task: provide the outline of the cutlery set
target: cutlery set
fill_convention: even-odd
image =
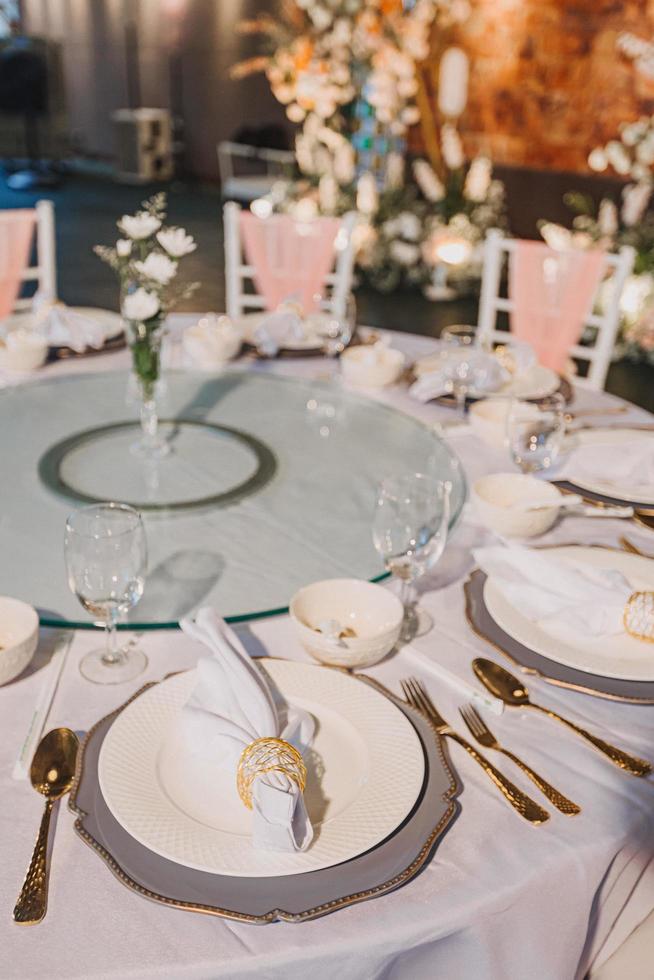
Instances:
[[[637,777],[647,777],[652,771],[651,763],[629,754],[594,735],[555,712],[532,701],[524,684],[517,678],[495,662],[482,658],[476,658],[472,665],[474,673],[488,691],[510,708],[532,708],[559,722],[587,741],[619,768]],[[549,813],[519,789],[488,761],[474,746],[455,731],[439,713],[422,682],[411,677],[400,682],[406,701],[428,718],[440,736],[449,738],[461,745],[481,767],[508,801],[524,819],[536,826],[549,820]],[[460,714],[473,737],[484,748],[500,752],[516,764],[560,812],[570,816],[578,815],[582,808],[565,796],[498,741],[473,705],[469,704],[460,709]]]

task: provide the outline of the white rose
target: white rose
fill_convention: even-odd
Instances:
[[[174,258],[180,258],[194,251],[197,246],[192,236],[188,235],[183,228],[170,227],[160,231],[157,236],[157,241],[166,252]]]
[[[119,229],[129,238],[133,240],[142,240],[151,237],[161,226],[161,220],[146,212],[139,212],[134,216],[124,215],[118,223]]]
[[[607,169],[608,161],[605,151],[601,148],[594,148],[588,156],[588,163],[591,169],[597,172],[601,172]]]
[[[400,213],[397,220],[400,234],[403,238],[413,242],[420,237],[422,229],[421,222],[417,215],[411,212],[406,211]]]
[[[415,264],[420,259],[420,250],[417,245],[411,244],[398,240],[391,242],[389,248],[389,252],[392,258],[401,265],[408,266]]]
[[[613,201],[607,199],[603,199],[600,205],[598,215],[598,225],[601,235],[611,238],[618,232],[618,218],[617,209]]]
[[[116,252],[119,258],[125,258],[129,256],[131,252],[132,248],[132,242],[128,239],[119,239],[116,243]]]
[[[299,123],[303,121],[306,115],[305,110],[296,104],[290,104],[286,110],[286,114],[289,120],[296,123]]]
[[[166,285],[173,279],[177,272],[177,262],[173,261],[166,254],[155,252],[151,252],[144,261],[139,261],[134,264],[134,268],[144,277],[152,280],[161,285]]]
[[[428,162],[424,160],[416,160],[413,165],[413,173],[420,190],[426,199],[432,203],[437,203],[443,199],[445,195],[445,189],[442,183]]]
[[[606,153],[608,161],[618,174],[625,175],[629,173],[631,166],[631,161],[629,156],[623,145],[618,140],[613,140],[608,143],[606,147]]]
[[[159,298],[153,293],[148,291],[141,287],[134,292],[129,294],[123,299],[122,308],[122,315],[127,320],[140,322],[148,320],[155,316],[160,310],[160,305]]]
[[[487,157],[479,156],[473,160],[465,180],[464,189],[464,196],[471,201],[478,203],[483,202],[486,198],[490,188],[492,169],[492,163]]]
[[[631,184],[625,187],[622,192],[623,202],[621,213],[623,223],[628,227],[632,227],[638,223],[642,218],[650,199],[652,191],[651,185],[644,182],[635,184]]]
[[[450,123],[445,123],[441,130],[441,143],[443,158],[446,165],[450,170],[456,170],[461,168],[464,163],[464,157],[462,143],[458,132],[454,126]]]

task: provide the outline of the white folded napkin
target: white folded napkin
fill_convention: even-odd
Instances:
[[[472,553],[478,565],[499,589],[509,602],[535,623],[563,638],[572,633],[587,637],[591,635],[595,637],[624,633],[623,615],[626,603],[634,590],[624,576],[616,569],[600,569],[578,562],[558,559],[541,551],[536,551],[523,546],[512,544],[506,547],[494,546],[477,549]]]
[[[451,392],[454,385],[458,383],[466,385],[469,393],[479,396],[499,390],[509,379],[509,374],[496,357],[481,350],[456,348],[449,351],[445,350],[433,370],[423,374],[413,383],[409,390],[411,396],[422,402],[427,402]]]
[[[583,480],[633,489],[636,498],[640,488],[645,493],[651,493],[654,485],[654,439],[641,439],[629,439],[619,444],[615,442],[598,442],[583,444],[572,450],[561,466],[552,475],[553,479]]]
[[[305,330],[300,309],[297,304],[289,303],[282,303],[276,310],[263,318],[254,331],[254,341],[259,351],[266,356],[274,357],[285,343],[304,340]]]
[[[212,608],[203,608],[191,619],[181,620],[180,627],[190,637],[205,645],[213,655],[199,660],[197,668],[197,683],[187,705],[182,709],[181,730],[188,752],[205,767],[208,781],[218,768],[232,772],[235,780],[241,751],[258,738],[277,737],[291,743],[301,754],[310,748],[315,725],[311,715],[276,699],[260,669],[247,653],[237,637]],[[280,773],[272,772],[256,777],[252,788],[253,810],[253,846],[263,850],[286,851],[306,850],[313,837],[313,831],[305,806],[302,792],[290,778]]]
[[[68,346],[78,353],[90,348],[100,349],[104,344],[106,339],[106,331],[104,326],[97,320],[85,314],[81,314],[61,303],[51,303],[42,302],[34,304],[38,317],[38,327],[50,346]]]
[[[224,364],[239,353],[243,338],[243,331],[229,317],[209,313],[197,323],[187,328],[182,335],[182,343],[184,351],[192,365],[207,370]]]

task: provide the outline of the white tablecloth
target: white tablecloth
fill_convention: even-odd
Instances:
[[[491,723],[499,738],[584,808],[581,815],[572,819],[553,810],[550,822],[536,829],[511,810],[476,764],[457,746],[447,746],[462,782],[461,812],[424,872],[398,892],[309,923],[251,927],[151,904],[124,888],[74,833],[72,814],[62,806],[55,822],[48,917],[37,928],[19,928],[11,920],[11,911],[28,865],[43,805],[27,782],[13,782],[11,773],[41,681],[41,671],[57,636],[46,629],[31,671],[0,690],[0,976],[1,980],[121,978],[270,978],[328,980],[423,980],[433,977],[493,980],[565,980],[583,977],[590,966],[604,961],[654,907],[654,782],[630,778],[565,729],[535,712],[507,711]],[[457,709],[462,699],[430,672],[429,661],[437,661],[471,681],[470,661],[477,655],[502,659],[470,630],[464,619],[462,583],[471,566],[470,549],[486,533],[466,519],[455,531],[441,564],[422,585],[422,603],[435,619],[435,629],[369,673],[397,691],[401,676],[422,675],[444,715],[462,731]],[[147,632],[140,641],[150,660],[147,673],[128,685],[99,687],[84,681],[76,668],[80,658],[98,638],[86,632],[76,633],[46,727],[63,724],[83,732],[146,682],[192,665],[196,654],[177,632]],[[654,708],[611,703],[551,688],[535,680],[529,686],[535,699],[562,712],[637,754],[653,757]],[[616,543],[623,532],[654,553],[654,535],[621,522],[568,517],[540,542]],[[285,615],[244,627],[240,634],[253,651],[307,660]],[[488,449],[469,433],[450,436],[470,481],[483,473],[509,468],[502,453]],[[374,395],[429,422],[452,417],[449,410],[413,403],[401,388]],[[47,367],[41,375],[126,367],[125,352]],[[329,369],[323,360],[305,360],[256,365],[256,369],[317,376]],[[393,342],[412,356],[430,349],[432,341],[398,334]],[[538,799],[537,791],[508,760],[497,758],[507,775]],[[580,391],[574,407],[595,407],[616,400]],[[618,423],[650,418],[636,408]]]

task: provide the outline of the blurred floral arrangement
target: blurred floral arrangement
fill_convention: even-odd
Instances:
[[[589,248],[598,246],[613,252],[626,245],[632,246],[636,253],[633,275],[627,281],[621,300],[621,335],[616,350],[616,356],[654,364],[654,206],[651,201],[654,191],[654,115],[620,125],[617,138],[593,149],[588,156],[589,168],[598,173],[611,170],[628,181],[623,188],[620,206],[608,198],[603,199],[597,207],[591,198],[578,193],[567,193],[564,200],[575,214],[572,231],[548,222],[541,222],[541,234],[552,248]],[[645,75],[654,76],[654,45],[628,33],[618,35],[617,50],[634,61],[637,69]]]
[[[427,286],[436,277],[462,283],[478,271],[477,247],[489,227],[503,224],[504,188],[493,178],[491,161],[481,156],[467,163],[454,119],[448,117],[439,128],[430,118],[437,145],[430,162],[416,159],[407,171],[403,140],[409,128],[431,111],[421,89],[420,63],[429,55],[429,35],[435,21],[441,27],[468,17],[469,0],[417,0],[412,4],[394,0],[286,0],[279,21],[266,15],[241,23],[241,31],[265,37],[268,53],[238,64],[232,72],[237,77],[264,70],[277,99],[286,107],[287,118],[302,125],[296,137],[296,155],[300,178],[278,184],[268,198],[255,202],[252,209],[263,215],[278,210],[308,218],[321,214],[338,216],[356,208],[361,218],[356,230],[358,272],[377,289],[389,291],[402,285]],[[367,118],[367,143],[361,140],[361,105]],[[376,153],[358,149],[362,144],[374,146],[378,139],[383,149]]]

